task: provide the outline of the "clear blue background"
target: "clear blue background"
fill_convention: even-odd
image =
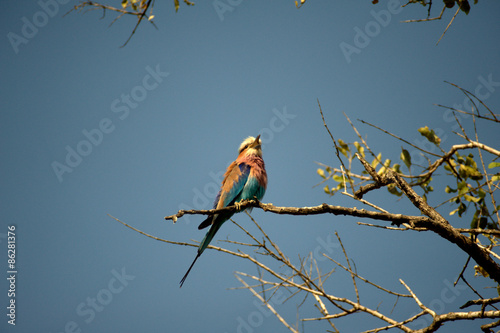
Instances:
[[[456,129],[435,103],[451,106],[463,103],[464,94],[442,81],[448,80],[474,92],[481,84],[480,77],[500,82],[499,3],[483,1],[473,5],[469,16],[460,13],[438,47],[436,43],[455,11],[447,11],[442,21],[406,24],[399,21],[426,17],[427,9],[418,5],[405,7],[377,30],[372,12],[387,10],[387,2],[309,1],[298,11],[292,1],[260,2],[244,1],[219,16],[211,1],[197,1],[193,8],[182,5],[176,14],[171,1],[156,1],[155,12],[158,31],[145,21],[126,47],[119,48],[131,32],[136,19],[125,16],[108,29],[114,13],[97,11],[65,15],[73,3],[59,5],[53,16],[43,23],[42,7],[35,1],[7,1],[0,22],[2,39],[0,136],[2,158],[0,239],[3,276],[7,272],[6,226],[17,225],[17,326],[7,324],[7,280],[0,281],[0,332],[61,332],[75,324],[83,332],[287,332],[274,316],[263,315],[249,291],[226,289],[241,286],[232,273],[238,271],[258,274],[252,264],[212,250],[204,253],[181,290],[177,285],[196,254],[193,247],[173,246],[144,237],[112,220],[107,213],[155,236],[177,241],[201,240],[205,232],[196,230],[201,217],[182,218],[175,225],[162,219],[183,207],[210,208],[216,182],[211,175],[220,174],[235,157],[240,143],[247,136],[263,133],[264,153],[270,183],[263,201],[283,206],[309,206],[324,202],[361,207],[344,196],[328,197],[318,184],[315,160],[338,167],[331,142],[323,126],[317,104],[319,98],[333,136],[352,142],[357,138],[342,114],[372,122],[417,144],[423,142],[416,128],[427,125],[445,132],[444,148],[461,141],[451,133]],[[293,217],[273,215],[255,209],[253,215],[296,264],[300,255],[322,250],[339,261],[344,259],[332,232],[338,231],[360,274],[395,291],[406,292],[398,281],[399,277],[412,287],[423,302],[442,313],[453,311],[475,295],[462,288],[449,289],[467,258],[464,253],[432,233],[391,232],[355,225],[358,219],[336,216]],[[113,127],[80,163],[59,180],[51,165],[55,162],[65,164],[68,146],[75,150],[86,138],[82,132],[97,129],[104,118]],[[402,144],[357,122],[356,126],[366,135],[372,149],[396,160]],[[389,315],[395,301],[360,283],[363,301]],[[369,198],[392,212],[419,214],[405,199],[373,194]],[[335,323],[341,331],[362,330],[384,324],[361,314]],[[339,295],[354,298],[350,278],[339,270],[330,278],[329,290]],[[9,32],[21,36],[26,20],[33,23],[34,15],[42,26],[16,50],[9,41]],[[355,46],[356,28],[363,30],[368,26],[373,37],[347,59],[340,48],[341,42]],[[169,74],[151,91],[142,89],[149,67]],[[300,297],[276,306],[288,322],[294,325]],[[246,242],[246,235],[227,222],[215,238]],[[394,316],[399,319],[419,311],[413,300],[400,300]],[[111,105],[125,107],[122,96],[133,93],[139,100],[126,118]],[[499,133],[481,123],[480,140],[498,146]],[[487,280],[474,278],[469,270],[467,276],[485,296],[495,295]],[[447,323],[442,332],[478,329],[477,323]],[[497,84],[485,101],[494,111],[500,108],[500,89]],[[99,297],[107,304],[91,317],[87,299]],[[302,317],[318,317],[319,313],[308,300],[299,310]],[[325,322],[308,322],[299,328],[310,332],[329,328]],[[429,197],[435,204],[446,200],[446,196],[441,190]],[[240,213],[235,219],[255,232],[247,216]],[[112,279],[123,270],[129,278],[124,285]],[[326,272],[334,266],[318,257],[320,268]],[[470,220],[453,218],[454,225],[466,227]],[[218,241],[214,245],[242,248]],[[86,314],[76,312],[81,303]],[[338,246],[323,248],[326,241]]]

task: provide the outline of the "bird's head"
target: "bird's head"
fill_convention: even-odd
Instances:
[[[262,153],[260,135],[259,135],[255,138],[251,136],[245,139],[241,144],[238,151],[240,155],[244,153],[248,155],[255,155],[261,157],[262,157]]]

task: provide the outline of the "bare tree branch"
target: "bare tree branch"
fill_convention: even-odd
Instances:
[[[201,210],[179,210],[176,214],[167,216],[164,219],[174,221],[186,214],[197,215],[208,215],[226,212],[237,212],[239,207],[240,211],[249,208],[259,208],[265,211],[277,214],[292,215],[316,215],[321,214],[346,215],[356,217],[360,217],[391,222],[395,224],[401,224],[406,223],[418,226],[423,225],[430,221],[428,217],[418,216],[411,216],[400,214],[395,214],[372,211],[361,209],[330,205],[325,203],[317,206],[309,207],[280,207],[264,203],[254,200],[245,200],[237,206],[229,206],[221,209]]]
[[[464,305],[460,306],[460,309],[463,309],[473,305],[488,305],[500,302],[500,297],[496,297],[496,298],[485,299],[471,300],[465,303]]]

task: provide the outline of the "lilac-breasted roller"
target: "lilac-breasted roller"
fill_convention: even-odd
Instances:
[[[225,173],[220,190],[217,195],[214,202],[214,209],[218,209],[233,205],[245,200],[250,200],[255,199],[260,200],[263,198],[267,184],[267,176],[262,154],[260,135],[255,138],[251,137],[246,138],[241,144],[239,148],[239,154],[236,160],[230,164]],[[193,262],[180,282],[181,288],[190,271],[198,258],[208,246],[217,232],[224,222],[231,218],[234,212],[210,215],[199,225],[198,229],[202,229],[206,227],[211,226],[199,246],[197,254]]]

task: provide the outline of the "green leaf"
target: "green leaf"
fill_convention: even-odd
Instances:
[[[359,152],[363,158],[365,158],[364,147],[360,147]]]
[[[476,202],[474,203],[480,202],[478,201],[482,199],[478,198],[472,196],[468,194],[465,194],[464,197],[467,201],[474,202]]]
[[[475,229],[478,228],[479,215],[479,211],[476,211],[472,219],[470,226],[471,229]]]
[[[399,197],[402,196],[402,193],[398,191],[397,186],[394,184],[389,184],[387,187],[387,188],[389,192],[390,193]]]
[[[400,154],[400,159],[404,162],[407,168],[410,169],[411,165],[411,156],[407,150],[406,149],[402,149],[401,156]]]
[[[379,175],[380,175],[384,174],[389,167],[390,167],[391,161],[390,159],[386,159],[383,166],[381,167],[377,173]]]
[[[179,0],[174,0],[175,7],[175,11],[177,12],[179,8]]]
[[[343,183],[344,179],[342,176],[338,175],[335,175],[332,177],[334,181],[341,183]]]
[[[418,131],[421,135],[426,136],[428,136],[430,132],[429,128],[427,127],[429,126],[424,126],[426,127],[422,127],[418,129]]]
[[[447,186],[446,185],[445,192],[448,193],[454,193],[458,191],[455,189],[450,188],[452,187]]]
[[[433,143],[438,146],[440,145],[441,139],[435,134],[434,130],[430,130],[427,125],[424,127],[418,129],[418,130],[422,136],[426,137],[429,142]]]
[[[377,158],[374,158],[372,162],[371,163],[372,168],[374,168],[375,169],[378,165],[380,160],[381,160],[382,155],[380,152],[377,156]]]
[[[482,198],[479,203],[480,203],[481,206],[480,207],[478,210],[481,214],[483,216],[490,216],[490,214],[488,210],[488,208],[484,202],[484,201]]]
[[[327,194],[331,194],[330,190],[327,184],[324,188],[324,192]]]
[[[325,174],[323,169],[319,168],[317,170],[318,175],[324,179],[325,178]]]
[[[491,177],[491,181],[494,182],[500,180],[500,174],[497,174]]]
[[[345,157],[349,157],[348,154],[350,151],[348,144],[345,143],[342,139],[338,139],[338,142],[339,150]]]
[[[476,169],[477,169],[477,165],[475,161],[474,162],[474,158],[473,154],[469,154],[466,159],[465,165],[470,166]]]
[[[491,162],[488,166],[488,168],[493,169],[491,168],[500,167],[500,162]]]
[[[477,276],[482,275],[484,277],[489,277],[489,275],[485,269],[478,265],[474,265],[475,273],[474,275]]]
[[[480,180],[484,177],[483,176],[476,168],[462,164],[461,163],[459,170],[459,175],[463,178],[468,179],[466,178],[470,178],[474,180]]]
[[[392,168],[394,172],[401,174],[402,173],[400,169],[400,165],[396,163],[397,164],[394,164]]]
[[[364,148],[359,142],[355,141],[354,144],[354,145],[356,148],[359,154],[364,158],[365,158]]]
[[[450,163],[445,163],[444,165],[444,169],[454,174],[453,170],[452,172],[452,167],[455,168],[457,164],[457,163],[452,157],[448,162]],[[450,165],[451,163],[451,167]]]
[[[455,0],[443,0],[444,3],[447,8],[452,8],[454,6],[455,2]]]
[[[461,182],[457,184],[458,188],[458,193],[460,196],[468,192],[469,190],[468,184],[464,181]]]
[[[460,9],[461,9],[467,16],[470,11],[470,5],[468,1],[466,0],[459,0],[457,1]]]
[[[480,218],[479,221],[478,227],[482,229],[485,229],[487,225],[487,217],[484,217],[484,216]]]
[[[461,217],[463,213],[467,210],[467,206],[463,203],[460,203],[458,210],[458,214],[460,218]]]
[[[345,143],[342,139],[338,139],[338,142],[340,146],[341,147],[347,150],[349,150],[349,148],[348,144]]]

